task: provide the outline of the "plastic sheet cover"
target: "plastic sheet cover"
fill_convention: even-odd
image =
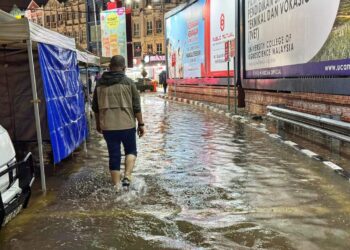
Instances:
[[[79,81],[79,71],[76,52],[51,45],[38,43],[39,54],[39,58],[44,88],[47,110],[48,123],[55,164],[59,162],[73,152],[87,137],[87,122],[84,107],[84,96],[82,84]]]

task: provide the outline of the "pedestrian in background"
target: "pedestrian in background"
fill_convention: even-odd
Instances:
[[[88,80],[88,92],[90,96],[93,92],[92,91],[93,86],[93,82],[91,78],[91,76],[89,73]]]
[[[167,76],[166,71],[162,71],[159,76],[159,83],[162,84],[164,90],[164,94],[166,94],[167,90]]]
[[[143,136],[145,132],[141,110],[140,97],[136,87],[133,81],[125,75],[126,64],[123,56],[118,55],[112,57],[110,63],[110,72],[104,72],[101,78],[97,82],[93,98],[93,109],[96,119],[96,128],[98,132],[102,133],[106,141],[109,154],[109,167],[112,181],[117,191],[119,191],[121,178],[120,170],[121,160],[121,144],[123,144],[125,152],[125,173],[122,182],[123,187],[128,188],[130,184],[132,172],[135,165],[137,155],[136,136],[136,131],[139,137]],[[137,131],[136,124],[135,117],[138,123]]]

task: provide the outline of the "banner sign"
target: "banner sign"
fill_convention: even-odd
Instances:
[[[229,0],[198,0],[181,11],[166,19],[167,58],[169,74],[169,78],[174,79],[204,78],[207,77],[227,77],[227,66],[226,59],[233,63],[232,54],[228,55],[229,59],[225,57],[225,43],[230,42],[229,52],[234,53],[235,33],[235,1]],[[233,76],[233,69],[229,74]]]
[[[144,61],[147,63],[163,63],[167,60],[166,59],[165,55],[145,55],[144,57]]]
[[[235,57],[236,49],[235,49],[236,47],[235,40],[231,40],[230,42],[229,40],[230,46],[230,57],[233,58]]]
[[[204,64],[204,26],[203,7],[205,3],[205,0],[200,0],[187,8],[166,20],[166,31],[167,51],[169,75],[170,78],[193,78],[202,76],[202,68]]]
[[[227,62],[229,61],[230,55],[230,44],[228,40],[226,43],[225,41],[225,57],[224,61]]]
[[[109,10],[101,12],[101,32],[102,52],[102,56],[107,57],[111,57],[115,55],[123,55],[127,60],[127,50],[126,27],[126,21],[125,8],[119,8],[117,9]]]
[[[235,41],[235,1],[229,0],[207,0],[207,6],[210,10],[210,15],[207,20],[209,20],[210,32],[208,32],[210,40],[208,45],[210,54],[206,60],[209,70],[208,74],[212,76],[227,76],[227,65],[225,55],[225,43],[229,41]]]
[[[245,42],[246,78],[274,78],[293,77],[316,76],[350,76],[350,45],[349,41],[350,33],[350,20],[348,14],[350,10],[350,4],[348,0],[299,0],[295,1],[275,0],[247,0],[245,3]]]

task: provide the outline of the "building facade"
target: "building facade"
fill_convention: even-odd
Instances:
[[[136,65],[140,63],[144,59],[146,55],[165,55],[164,30],[164,14],[186,0],[123,0],[121,5],[131,9],[131,27],[127,27],[131,29],[132,33],[133,56],[136,61]],[[88,44],[89,50],[96,54],[97,54],[97,47],[95,22],[93,0],[87,0],[87,10],[89,14],[87,18],[88,26]],[[111,1],[107,0],[95,0],[95,6],[98,31],[100,33],[99,21],[100,17],[100,11],[107,9]]]
[[[133,50],[133,54],[134,58],[138,61],[142,60],[148,55],[165,55],[165,30],[164,17],[165,13],[169,11],[177,6],[183,2],[182,0],[154,0],[152,1],[134,1],[128,5],[132,10],[132,26]]]
[[[77,45],[98,55],[97,47],[102,48],[100,43],[98,47],[97,42],[101,40],[96,38],[95,15],[96,12],[96,19],[98,34],[97,38],[100,38],[100,28],[99,26],[100,12],[109,6],[110,0],[49,0],[41,6],[32,0],[28,6],[25,14],[27,18],[47,28],[76,39]],[[137,65],[144,59],[146,55],[165,55],[164,20],[164,14],[186,0],[125,0],[121,2],[124,6],[131,9],[132,15],[131,28],[132,34],[133,56],[136,61]]]
[[[86,0],[70,0],[64,1],[52,0],[48,0],[47,3],[40,7],[34,0],[28,5],[26,12],[26,17],[36,23],[45,27],[49,29],[65,35],[69,37],[75,38],[78,47],[83,49],[87,49],[87,30],[86,11],[87,13],[86,4]]]
[[[29,3],[29,4],[25,12],[25,16],[30,20],[35,23],[40,24],[38,25],[44,26],[44,9],[42,5],[41,7],[33,0]]]

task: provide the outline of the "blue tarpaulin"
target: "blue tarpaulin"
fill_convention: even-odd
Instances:
[[[79,71],[76,52],[51,45],[43,44],[38,44],[39,52],[39,59],[44,87],[44,92],[46,101],[48,122],[50,137],[54,158],[54,164],[58,163],[72,153],[87,137],[87,122],[84,107],[84,99],[83,86],[80,84]]]

